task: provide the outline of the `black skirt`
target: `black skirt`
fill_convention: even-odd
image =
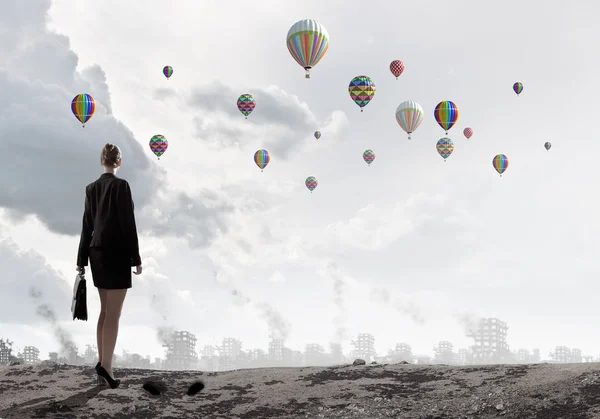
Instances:
[[[90,248],[89,257],[93,282],[95,287],[103,289],[127,289],[132,287],[132,269],[129,256],[125,255],[123,251],[108,249],[97,247]]]

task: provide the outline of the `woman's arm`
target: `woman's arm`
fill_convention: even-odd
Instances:
[[[77,260],[77,266],[82,267],[88,265],[89,251],[89,247],[91,242],[93,231],[93,220],[92,218],[89,200],[88,190],[86,189],[85,205],[84,210],[82,225],[82,229],[79,246]]]
[[[119,221],[121,226],[126,248],[128,249],[131,262],[131,266],[137,266],[141,265],[141,258],[139,254],[139,246],[134,211],[134,206],[130,187],[127,181],[123,181],[119,188]]]

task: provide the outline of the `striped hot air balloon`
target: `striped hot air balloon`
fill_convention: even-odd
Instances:
[[[270,155],[267,150],[262,149],[257,151],[256,151],[254,155],[254,161],[256,165],[260,168],[262,172],[265,167],[269,164],[270,160]]]
[[[518,96],[522,93],[523,89],[523,84],[520,82],[515,82],[513,86],[513,89],[514,91],[517,95]]]
[[[492,163],[495,170],[502,176],[502,175],[508,167],[509,165],[509,161],[506,155],[502,154],[498,154],[493,158]]]
[[[315,131],[314,136],[317,140],[321,138],[321,132],[319,131]]]
[[[448,135],[448,131],[454,126],[457,121],[459,117],[459,110],[455,103],[451,101],[441,101],[436,107],[434,111],[434,115],[437,122],[445,131],[446,135]]]
[[[549,151],[551,147],[551,143],[550,142],[546,142],[544,145],[545,149],[548,151]]]
[[[85,93],[81,93],[74,97],[71,104],[71,109],[75,117],[82,123],[82,127],[85,127],[85,123],[89,121],[94,114],[96,109],[96,104],[94,98],[90,95]]]
[[[411,134],[419,127],[423,120],[424,114],[422,107],[417,102],[409,100],[402,103],[397,107],[395,115],[397,122],[400,126],[408,135],[408,139],[411,140]]]
[[[173,72],[173,68],[170,66],[165,66],[163,69],[163,73],[167,79],[167,80],[172,76]]]
[[[467,127],[467,128],[464,129],[463,133],[466,138],[469,139],[471,138],[474,132],[472,128]]]
[[[329,46],[329,35],[325,27],[315,20],[309,19],[305,19],[297,22],[289,29],[286,42],[288,50],[296,62],[306,70],[305,78],[310,79],[310,70],[324,57],[328,50]]]
[[[399,76],[403,73],[404,69],[404,65],[402,61],[398,60],[395,60],[390,63],[390,69],[391,73],[395,76],[397,81]]]

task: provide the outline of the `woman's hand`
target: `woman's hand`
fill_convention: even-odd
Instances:
[[[138,265],[137,264],[136,269],[133,273],[136,275],[140,275],[142,272],[142,265]]]

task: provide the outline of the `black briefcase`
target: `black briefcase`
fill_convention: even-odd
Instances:
[[[79,274],[77,274],[74,285],[73,294],[73,298],[71,307],[71,311],[73,316],[73,320],[77,319],[80,320],[87,321],[88,318],[87,313],[87,289],[85,276],[85,270],[86,269],[82,268]]]

